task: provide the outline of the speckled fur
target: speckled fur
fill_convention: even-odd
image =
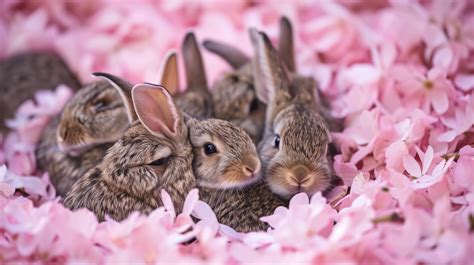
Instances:
[[[43,133],[42,139],[37,147],[36,152],[37,165],[39,169],[45,172],[48,172],[51,182],[54,186],[58,195],[61,196],[65,196],[75,182],[90,169],[97,165],[102,160],[111,144],[106,144],[100,145],[86,151],[81,156],[70,156],[66,153],[60,150],[57,144],[56,137],[56,133],[59,120],[59,116],[52,120]]]
[[[54,54],[46,52],[33,52],[15,55],[0,61],[0,132],[6,133],[8,129],[5,124],[5,120],[13,118],[16,110],[21,103],[28,99],[32,99],[37,91],[42,90],[55,90],[59,84],[65,84],[74,90],[78,90],[80,86],[78,79],[72,72],[61,58]]]
[[[190,32],[185,37],[182,46],[183,59],[184,57],[185,72],[187,79],[187,87],[185,91],[174,96],[173,99],[178,107],[185,113],[186,113],[197,119],[205,119],[213,116],[212,97],[208,87],[207,80],[201,53],[194,33]]]
[[[233,72],[225,74],[222,78],[218,80],[213,84],[212,89],[213,112],[215,118],[228,120],[244,129],[251,137],[255,144],[261,140],[264,126],[265,110],[266,106],[260,101],[257,98],[254,86],[251,64],[249,62]],[[256,108],[251,110],[252,104],[256,104]]]
[[[231,189],[223,190],[204,188],[200,187],[200,199],[207,202],[214,211],[219,222],[229,226],[240,232],[262,231],[267,229],[268,225],[260,220],[261,217],[271,215],[277,207],[282,206],[288,207],[288,202],[282,199],[270,191],[263,181],[240,189]]]
[[[107,149],[118,139],[128,127],[129,123],[123,101],[113,86],[106,81],[99,81],[84,86],[67,104],[60,117],[56,117],[47,127],[42,136],[36,150],[37,166],[43,171],[48,172],[52,183],[55,187],[58,195],[65,196],[72,186],[85,172],[98,164],[104,156]],[[99,101],[103,102],[104,108],[100,111],[95,110],[94,105]]]
[[[193,168],[195,174],[199,185],[202,186],[221,189],[241,187],[251,184],[261,179],[261,164],[255,146],[246,132],[227,121],[215,119],[209,119],[202,121],[191,121],[188,123],[190,134],[190,140],[193,146],[194,157]],[[206,143],[211,143],[215,145],[217,152],[210,155],[205,154],[204,147]],[[244,168],[250,169],[254,174],[250,176],[246,174]]]
[[[160,192],[163,188],[170,194],[176,209],[182,209],[185,197],[195,184],[195,180],[191,166],[193,157],[191,144],[189,142],[187,128],[184,124],[180,126],[181,130],[176,138],[172,139],[163,135],[157,136],[150,133],[138,120],[125,133],[122,138],[111,147],[100,164],[86,173],[78,182],[74,184],[72,189],[67,195],[64,201],[65,206],[72,209],[86,207],[95,213],[100,220],[104,220],[105,214],[116,220],[124,220],[133,210],[146,214],[161,205]],[[151,166],[147,164],[158,158],[153,157],[157,151],[163,148],[169,148],[172,152],[164,166]]]
[[[259,145],[259,152],[261,156],[265,179],[272,191],[282,197],[289,198],[299,192],[306,192],[309,196],[319,191],[326,192],[332,188],[334,176],[332,171],[331,158],[328,158],[328,149],[330,141],[329,128],[326,120],[321,114],[321,107],[318,96],[314,94],[317,83],[312,79],[289,73],[287,68],[265,34],[252,30],[251,35],[255,50],[255,73],[258,81],[259,96],[268,103],[266,117],[264,137]],[[280,135],[280,143],[279,148],[274,148],[276,135]]]

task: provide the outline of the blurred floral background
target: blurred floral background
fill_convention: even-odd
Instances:
[[[0,139],[0,193],[0,263],[16,261],[53,263],[82,262],[99,264],[132,261],[147,263],[180,261],[202,263],[210,262],[235,264],[259,262],[332,264],[336,263],[405,264],[435,263],[468,264],[474,248],[474,139],[472,126],[474,122],[474,2],[449,0],[417,1],[400,0],[374,1],[144,1],[14,1],[0,1],[0,58],[28,50],[52,50],[57,52],[80,77],[83,82],[90,81],[92,72],[105,71],[136,81],[157,82],[159,65],[168,49],[177,49],[186,31],[194,30],[199,40],[214,39],[237,46],[252,55],[247,29],[252,25],[276,39],[280,15],[287,15],[294,25],[298,72],[316,77],[321,90],[331,99],[333,115],[344,119],[344,131],[331,136],[342,152],[335,157],[335,172],[344,179],[344,187],[329,203],[318,194],[311,199],[304,195],[295,196],[289,206],[264,219],[273,227],[267,232],[235,234],[220,227],[209,209],[199,204],[197,192],[189,193],[187,210],[177,217],[169,204],[147,217],[134,215],[122,223],[110,221],[99,224],[89,211],[70,212],[60,205],[46,175],[36,170],[34,148],[43,127],[71,95],[68,89],[60,86],[55,92],[39,93],[35,102],[20,107],[16,118],[9,122],[14,131]],[[230,68],[214,55],[204,52],[206,70],[211,81]],[[193,210],[203,221],[196,225],[189,217]],[[190,245],[180,245],[193,237],[199,239]]]

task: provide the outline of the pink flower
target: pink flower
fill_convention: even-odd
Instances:
[[[0,168],[0,195],[6,197],[12,196],[15,190],[15,189],[7,183],[6,182],[6,177],[7,169],[5,165],[2,165]]]
[[[449,167],[454,160],[454,157],[446,161],[442,159],[429,174],[428,172],[431,167],[433,160],[434,153],[433,152],[433,147],[429,146],[424,154],[420,149],[417,148],[417,152],[419,157],[422,161],[422,165],[421,167],[415,159],[411,155],[407,155],[403,157],[403,163],[406,170],[410,175],[411,178],[414,178],[411,186],[416,189],[421,189],[429,187],[441,181],[445,175]]]

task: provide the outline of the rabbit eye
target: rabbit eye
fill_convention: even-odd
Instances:
[[[278,135],[276,135],[274,142],[274,148],[275,148],[279,149],[280,143],[280,136]]]
[[[107,106],[107,103],[101,100],[96,102],[95,102],[93,107],[95,112],[99,112],[105,110]]]
[[[232,75],[231,74],[230,79],[232,83],[236,83],[240,80],[239,79],[236,75]]]
[[[257,110],[258,108],[258,101],[255,97],[255,99],[253,99],[250,105],[249,112],[251,113]]]
[[[204,150],[204,151],[206,155],[210,155],[217,152],[216,146],[214,144],[210,143],[207,143],[203,146]]]
[[[156,160],[152,162],[149,164],[147,165],[156,166],[161,166],[165,164],[167,160],[167,158],[163,158]]]

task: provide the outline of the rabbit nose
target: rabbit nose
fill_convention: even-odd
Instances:
[[[307,167],[298,165],[298,166],[291,168],[291,170],[289,176],[292,181],[293,181],[295,187],[296,186],[297,186],[299,190],[310,180],[311,176],[310,170]]]
[[[260,160],[258,159],[255,160],[250,160],[245,163],[244,164],[243,169],[242,169],[244,173],[247,177],[253,177],[258,176],[261,168]]]
[[[297,181],[301,183],[306,181],[310,172],[307,167],[298,165],[298,166],[292,168],[291,170],[293,175]]]
[[[243,167],[244,174],[248,177],[249,177],[253,174],[253,170],[250,168],[246,166]]]

